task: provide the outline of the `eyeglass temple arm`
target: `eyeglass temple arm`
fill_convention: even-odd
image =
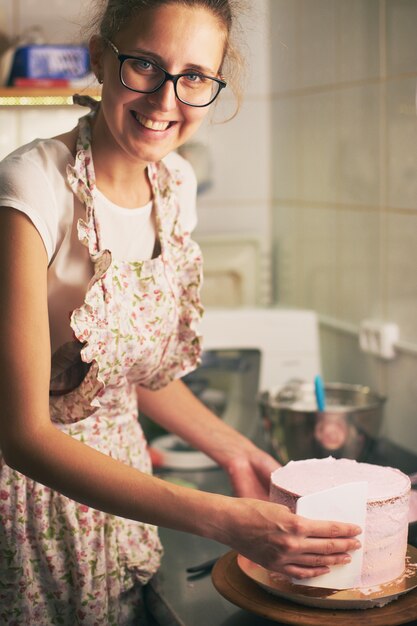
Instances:
[[[111,48],[112,50],[116,55],[118,57],[120,53],[119,52],[118,48],[108,39],[104,37],[103,38],[104,42],[108,44]]]

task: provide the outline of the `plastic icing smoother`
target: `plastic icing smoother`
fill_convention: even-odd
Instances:
[[[296,507],[297,514],[310,519],[318,520],[337,521],[359,525],[364,531],[367,502],[368,484],[365,480],[346,484],[303,496],[298,499]],[[363,554],[364,536],[363,532],[358,537],[363,547],[350,553],[352,559],[350,563],[330,566],[330,572],[319,576],[301,580],[293,578],[292,583],[308,586],[338,589],[346,589],[355,587],[360,585]]]

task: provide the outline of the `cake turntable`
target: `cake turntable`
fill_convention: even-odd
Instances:
[[[349,624],[372,626],[391,626],[414,623],[417,618],[417,549],[408,545],[406,569],[402,576],[389,583],[367,589],[357,589],[335,590],[295,585],[283,577],[271,572],[234,552],[229,552],[218,560],[212,571],[212,578],[214,586],[221,595],[239,607],[270,620],[284,624],[295,624],[299,626],[322,626],[330,620],[334,626],[345,626]]]

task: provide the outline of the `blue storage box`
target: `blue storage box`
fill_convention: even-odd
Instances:
[[[90,70],[89,52],[87,47],[72,45],[60,45],[34,44],[17,48],[15,52],[8,84],[12,85],[15,78],[45,79],[74,80],[84,77]]]

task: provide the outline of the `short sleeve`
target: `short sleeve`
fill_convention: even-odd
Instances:
[[[27,215],[38,231],[45,246],[49,261],[54,253],[57,237],[58,219],[55,196],[53,189],[54,181],[49,180],[47,169],[42,162],[42,154],[37,150],[28,152],[23,149],[13,153],[0,162],[0,206],[13,208]]]
[[[197,224],[196,198],[197,196],[197,181],[195,173],[190,163],[176,152],[172,152],[163,159],[163,161],[176,180],[177,185],[176,190],[180,208],[180,219],[182,227],[185,231],[192,232],[195,228]]]

